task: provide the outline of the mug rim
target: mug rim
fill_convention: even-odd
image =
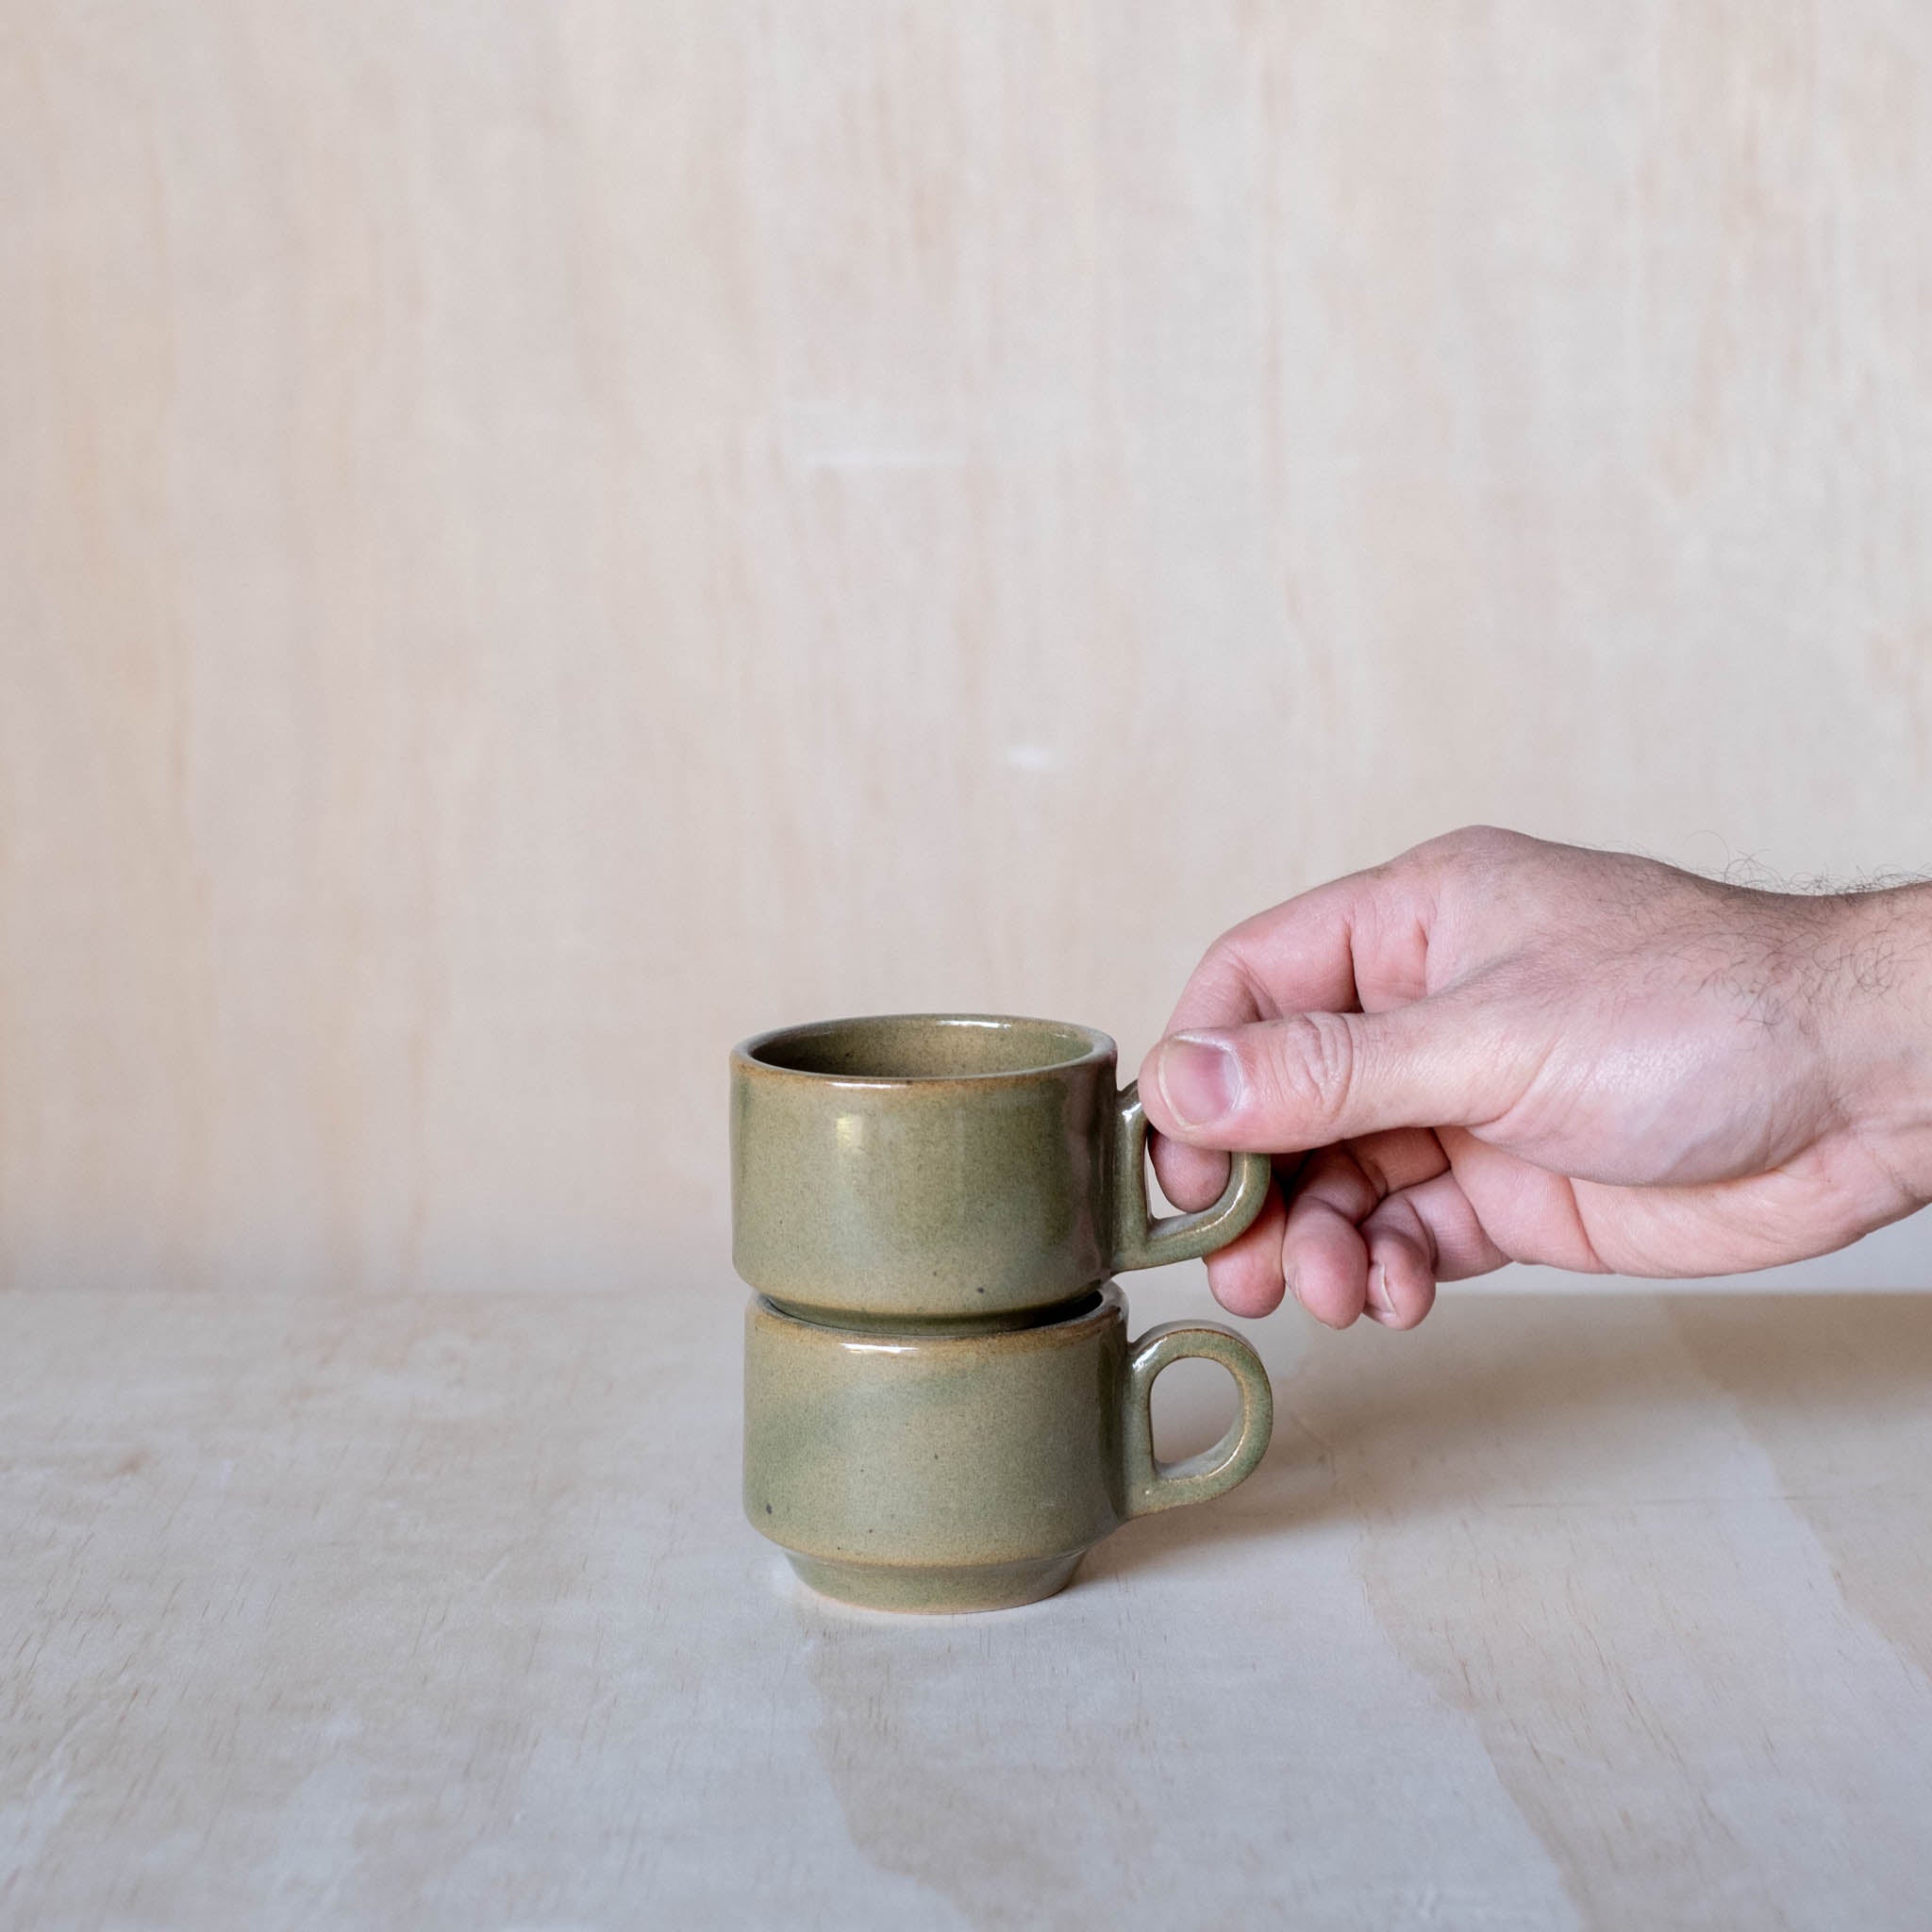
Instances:
[[[755,1316],[796,1336],[802,1345],[818,1346],[851,1355],[918,1356],[929,1360],[991,1349],[1004,1356],[1084,1345],[1096,1331],[1127,1320],[1127,1303],[1120,1284],[1108,1276],[1060,1307],[1043,1312],[1044,1319],[962,1329],[915,1320],[877,1329],[816,1319],[754,1290],[750,1307]]]
[[[893,1315],[856,1317],[839,1310],[834,1318],[754,1289],[751,1299],[761,1315],[858,1353],[921,1354],[950,1343],[981,1344],[997,1341],[1012,1345],[1057,1346],[1077,1341],[1092,1324],[1103,1324],[1111,1310],[1125,1318],[1125,1295],[1109,1276],[1060,1302],[961,1320],[941,1317]]]
[[[1022,1015],[947,1011],[857,1014],[772,1028],[740,1041],[732,1050],[732,1065],[764,1078],[796,1082],[834,1089],[901,1090],[1019,1082],[1069,1074],[1076,1069],[1107,1063],[1118,1054],[1112,1036],[1075,1023]],[[1058,1035],[1077,1050],[1058,1058],[1011,1068],[924,1074],[865,1074],[822,1071],[775,1063],[763,1056],[781,1043],[827,1038],[843,1031],[920,1022],[933,1027],[958,1026],[1013,1031],[1024,1027]]]

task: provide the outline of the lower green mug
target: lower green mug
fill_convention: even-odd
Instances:
[[[800,1577],[819,1591],[853,1604],[899,1611],[970,1611],[1012,1607],[1048,1596],[1066,1585],[1085,1552],[1131,1517],[1215,1497],[1235,1487],[1257,1466],[1272,1434],[1273,1403],[1266,1369],[1251,1348],[1230,1330],[1208,1324],[1168,1324],[1128,1342],[1123,1294],[1108,1281],[1058,1320],[992,1333],[892,1335],[836,1328],[795,1318],[755,1296],[746,1314],[744,1504],[752,1524],[786,1550]],[[1160,1465],[1153,1456],[1151,1386],[1165,1366],[1187,1357],[1209,1357],[1226,1367],[1240,1390],[1241,1412],[1217,1446],[1181,1464]]]

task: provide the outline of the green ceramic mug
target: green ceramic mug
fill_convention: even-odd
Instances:
[[[1167,1324],[1129,1342],[1123,1294],[1108,1281],[1062,1319],[995,1333],[876,1335],[804,1322],[754,1296],[746,1324],[744,1505],[752,1524],[786,1550],[799,1574],[816,1590],[848,1602],[891,1610],[962,1611],[1009,1607],[1049,1595],[1066,1585],[1084,1553],[1130,1517],[1222,1495],[1254,1471],[1269,1443],[1274,1407],[1266,1369],[1244,1341],[1216,1324]],[[1208,1357],[1227,1368],[1241,1392],[1241,1413],[1218,1445],[1183,1464],[1160,1466],[1153,1454],[1150,1402],[1153,1380],[1174,1359]]]
[[[1204,1256],[1234,1240],[1258,1214],[1272,1182],[1266,1156],[1236,1155],[1224,1196],[1206,1211],[1151,1219],[1144,1159],[1146,1124],[1135,1087],[1115,1091],[1116,1045],[1106,1034],[1068,1024],[983,1015],[898,1015],[824,1022],[764,1034],[741,1043],[731,1054],[733,1259],[741,1277],[775,1303],[813,1319],[895,1328],[927,1323],[990,1327],[1074,1299],[1111,1274]]]

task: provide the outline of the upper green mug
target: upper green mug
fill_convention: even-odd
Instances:
[[[919,1014],[826,1021],[758,1035],[732,1052],[733,1262],[747,1284],[805,1317],[851,1325],[941,1323],[964,1330],[1011,1325],[1015,1316],[1061,1305],[1112,1274],[1203,1256],[1231,1241],[1256,1219],[1272,1181],[1266,1156],[1236,1154],[1225,1192],[1209,1209],[1154,1220],[1146,1198],[1145,1120],[1134,1087],[1115,1091],[1116,1045],[1105,1033],[1069,1024],[1002,1016]]]

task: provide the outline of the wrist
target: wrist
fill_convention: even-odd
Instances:
[[[1932,1200],[1932,884],[1848,895],[1841,903],[1841,924],[1831,956],[1841,1110],[1857,1137],[1921,1205]]]

